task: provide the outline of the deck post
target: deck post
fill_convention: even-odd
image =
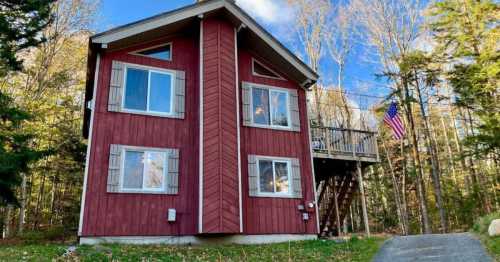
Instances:
[[[354,136],[354,132],[353,134],[352,129],[349,129],[349,135],[351,139],[351,147],[352,153],[354,158],[356,158],[356,145],[355,141],[356,143]]]
[[[370,237],[370,231],[367,211],[365,194],[364,190],[363,179],[363,174],[362,170],[361,163],[360,161],[357,161],[357,165],[358,181],[360,190],[362,207],[363,217],[367,236]]]
[[[324,130],[326,138],[327,148],[327,152],[330,157],[332,155],[331,140],[331,136],[330,138],[331,132],[329,128],[325,128],[322,130]]]

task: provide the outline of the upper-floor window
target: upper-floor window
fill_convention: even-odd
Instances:
[[[151,114],[166,115],[172,114],[173,107],[174,85],[175,73],[168,70],[162,70],[127,64],[125,67],[125,89],[123,97],[123,107],[124,111],[137,112],[146,112]]]
[[[289,97],[289,92],[283,89],[279,89],[256,86],[252,86],[251,90],[252,104],[252,110],[253,124],[275,127],[282,127],[286,128],[290,127]]]
[[[242,118],[244,126],[281,130],[284,131],[300,131],[300,120],[299,107],[298,90],[290,88],[285,88],[266,85],[247,82],[242,82]]]
[[[168,61],[172,59],[172,46],[169,42],[168,44],[166,44],[149,48],[133,52],[133,54],[145,56]]]
[[[283,80],[285,79],[271,69],[263,64],[259,62],[255,59],[252,59],[252,71],[253,75],[261,77],[271,78]]]

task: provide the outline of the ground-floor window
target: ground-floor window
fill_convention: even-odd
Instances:
[[[164,183],[166,175],[167,165],[167,153],[158,151],[146,151],[135,149],[124,148],[124,156],[122,183],[122,189],[125,190],[154,191],[162,191],[164,188]]]
[[[290,195],[291,165],[289,160],[283,160],[264,158],[257,158],[258,171],[258,175],[259,193],[263,195],[268,194],[274,195],[275,194],[280,195],[278,194]]]

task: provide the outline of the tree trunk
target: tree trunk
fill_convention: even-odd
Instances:
[[[461,144],[459,138],[457,125],[455,115],[451,106],[450,102],[448,102],[448,108],[453,126],[453,136],[456,149],[458,152],[459,157],[460,155],[460,166],[462,171],[469,169],[469,172],[467,176],[465,176],[466,187],[469,193],[474,192],[475,192],[475,189],[473,183],[473,179],[472,179],[474,171],[471,166],[466,165],[466,160],[464,156],[464,152]]]
[[[401,201],[399,188],[392,163],[392,161],[389,155],[387,148],[385,144],[385,141],[382,140],[382,145],[385,152],[389,167],[393,186],[394,196],[397,209],[397,212],[399,223],[401,227],[402,232],[403,236],[408,234],[407,225],[405,224],[405,220],[403,216],[403,213]],[[381,166],[383,172],[385,173],[384,170],[383,166]]]
[[[5,208],[6,211],[4,212],[6,213],[4,219],[4,224],[3,239],[8,238],[12,236],[11,221],[12,213],[12,209],[13,209],[12,205],[8,204]]]
[[[428,150],[431,156],[430,160],[431,164],[431,175],[433,183],[434,189],[434,195],[436,200],[436,204],[439,211],[440,220],[441,226],[441,232],[446,233],[448,230],[446,214],[442,197],[440,177],[439,160],[437,156],[437,151],[436,146],[431,139],[430,124],[425,108],[423,98],[422,96],[418,79],[415,82],[415,87],[419,102],[421,114],[424,124],[424,132],[426,139]]]
[[[404,223],[406,226],[407,233],[410,234],[409,221],[408,209],[408,205],[406,197],[406,188],[407,182],[406,184],[407,172],[407,157],[404,148],[405,143],[405,139],[402,139],[400,145],[400,149],[402,160],[402,173],[401,186],[402,190],[401,195],[402,205],[402,209],[403,213],[402,214],[404,219]]]
[[[34,215],[33,228],[31,229],[35,230],[38,228],[39,220],[39,216],[41,207],[43,200],[44,191],[46,174],[45,171],[42,176],[42,180],[39,189],[40,187],[37,199],[37,202]]]
[[[484,171],[479,171],[477,174],[479,184],[480,188],[484,190],[485,191],[479,191],[483,193],[482,194],[484,203],[484,207],[486,211],[487,214],[491,213],[491,201],[489,196],[486,190],[487,186],[486,178],[484,174]],[[471,112],[469,108],[467,108],[466,111],[468,115],[468,120],[470,127],[472,137],[473,136],[475,136],[474,126]],[[476,142],[476,144],[474,144],[476,152],[480,151],[479,150],[479,146]]]
[[[319,88],[317,84],[315,84],[312,89],[313,89],[313,93],[315,101],[315,105],[317,121],[319,126],[323,126],[324,124],[322,119],[321,110],[321,102],[319,93],[318,88]]]
[[[18,231],[19,233],[23,233],[25,221],[26,203],[26,195],[27,191],[26,187],[27,185],[27,181],[26,174],[22,173],[21,176],[22,176],[21,191],[20,207],[19,214]]]
[[[350,216],[351,228],[353,233],[357,231],[355,231],[355,226],[353,212],[353,207],[352,207],[354,203],[354,200],[349,207]]]
[[[421,162],[420,154],[418,150],[418,140],[416,134],[415,124],[411,105],[409,92],[407,84],[403,84],[404,92],[405,96],[406,114],[408,121],[410,125],[410,131],[412,142],[412,149],[414,166],[416,171],[417,194],[418,196],[421,215],[423,230],[424,234],[430,234],[431,232],[425,193],[425,186],[423,182],[423,178],[424,176],[422,167]]]
[[[452,151],[450,140],[448,134],[448,128],[446,127],[444,118],[442,113],[440,113],[439,117],[442,130],[444,135],[446,148],[448,156],[447,155],[448,161],[448,166],[451,171],[453,183],[454,183],[455,193],[456,194],[455,199],[457,199],[459,204],[458,208],[461,209],[463,208],[463,195],[461,189],[460,191],[461,186],[459,181],[458,181],[456,168],[455,167],[453,149]],[[455,210],[454,215],[455,223],[458,225],[456,226],[460,225],[459,218],[456,210]]]
[[[52,181],[52,185],[50,201],[50,215],[49,224],[52,225],[53,225],[53,220],[55,213],[54,214],[55,201],[57,186],[56,181],[56,177],[54,174]]]
[[[440,120],[441,128],[442,128],[445,140],[445,143],[448,155],[448,164],[450,169],[452,173],[452,178],[454,182],[456,188],[459,193],[460,191],[460,186],[458,180],[453,156],[454,156],[450,143],[450,140],[448,134],[448,129],[445,124],[444,118],[442,114],[440,114]]]

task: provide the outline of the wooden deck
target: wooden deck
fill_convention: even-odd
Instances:
[[[348,161],[357,161],[374,163],[379,161],[376,132],[360,130],[339,128],[327,127],[311,126],[313,155],[314,154],[314,158],[343,160]]]
[[[338,235],[339,229],[347,214],[352,201],[358,194],[358,189],[362,191],[362,183],[359,182],[363,175],[363,169],[379,161],[376,132],[360,130],[328,127],[312,126],[311,129],[312,140],[311,145],[313,150],[314,162],[314,166],[318,196],[318,201],[321,235],[333,234]]]

